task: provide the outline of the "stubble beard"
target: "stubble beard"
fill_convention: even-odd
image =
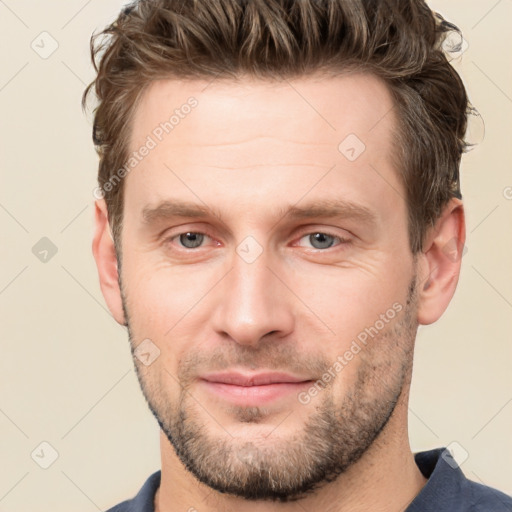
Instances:
[[[315,398],[314,407],[302,429],[285,438],[279,436],[279,425],[268,437],[251,439],[234,437],[226,429],[218,435],[211,435],[208,425],[216,419],[206,412],[207,404],[198,404],[189,390],[192,365],[178,368],[178,380],[181,387],[178,399],[173,399],[161,385],[162,379],[149,382],[134,356],[134,364],[143,394],[153,415],[184,466],[198,480],[212,489],[248,500],[261,500],[285,502],[299,500],[337,478],[360,459],[384,430],[402,395],[408,391],[412,366],[414,340],[417,328],[416,317],[416,275],[411,282],[407,301],[400,315],[356,356],[361,358],[354,386],[336,403],[332,394],[333,384],[329,385]],[[265,420],[267,412],[264,407],[234,407],[229,410],[239,422],[257,424]],[[135,348],[123,291],[122,296],[132,353]],[[275,353],[278,360],[291,361],[288,355]],[[328,363],[318,362],[319,367]],[[244,353],[243,360],[248,361]]]

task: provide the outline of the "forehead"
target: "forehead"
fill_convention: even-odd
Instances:
[[[151,140],[151,148],[127,177],[126,204],[141,211],[146,203],[156,203],[177,191],[196,201],[193,191],[201,191],[201,198],[205,203],[219,202],[219,191],[225,200],[236,201],[239,196],[246,200],[283,201],[283,191],[290,191],[290,200],[317,181],[324,180],[315,190],[320,193],[336,186],[339,193],[344,182],[351,184],[346,189],[348,196],[358,188],[360,196],[371,187],[380,200],[396,204],[396,192],[401,186],[395,169],[393,135],[396,123],[392,97],[385,83],[373,75],[361,73],[345,73],[338,76],[327,77],[314,75],[294,80],[270,81],[245,78],[237,80],[180,80],[171,79],[155,81],[145,90],[134,114],[130,142],[130,152],[136,152]],[[334,167],[336,171],[323,180],[322,175]]]
[[[134,114],[130,147],[136,150],[136,144],[158,128],[158,124],[171,120],[173,137],[166,137],[171,131],[161,134],[168,144],[191,142],[204,145],[220,144],[240,140],[238,129],[243,129],[243,133],[252,137],[280,135],[287,130],[297,136],[296,142],[324,143],[331,144],[338,142],[348,133],[354,133],[362,140],[374,143],[392,129],[395,122],[392,99],[386,84],[380,79],[368,73],[347,72],[337,76],[313,75],[292,80],[273,81],[252,78],[200,80],[160,80],[152,82],[144,92]],[[197,105],[191,109],[186,106],[192,99]]]

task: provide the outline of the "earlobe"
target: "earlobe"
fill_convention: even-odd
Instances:
[[[460,272],[461,260],[464,253],[465,235],[465,222],[463,204],[459,199],[453,198],[444,209],[441,216],[427,234],[418,269],[418,275],[420,279],[418,285],[418,323],[424,325],[428,325],[438,320],[447,308],[452,298],[456,288]]]
[[[110,311],[117,322],[122,325],[126,325],[119,286],[117,261],[115,245],[111,234],[106,204],[104,199],[100,199],[95,202],[95,225],[92,249],[98,272],[101,290]]]

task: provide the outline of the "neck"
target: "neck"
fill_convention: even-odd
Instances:
[[[185,469],[165,435],[161,432],[161,453],[162,461],[161,484],[155,499],[155,512],[172,512],[180,510],[187,511],[216,512],[220,510],[228,512],[302,512],[306,510],[324,510],[330,512],[360,512],[371,510],[382,512],[402,512],[420,491],[427,481],[417,466],[410,448],[407,430],[407,396],[402,396],[387,424],[378,437],[360,459],[334,481],[324,485],[300,500],[286,503],[263,501],[251,501],[218,492],[197,481],[193,475]]]

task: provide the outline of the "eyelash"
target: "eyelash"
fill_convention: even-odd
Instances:
[[[350,240],[326,231],[316,230],[318,231],[310,231],[304,232],[300,235],[299,240],[307,236],[317,234],[321,234],[326,235],[335,239],[340,242],[336,245],[335,245],[322,249],[311,247],[307,249],[321,252],[325,252],[336,247],[342,246],[350,243]],[[184,234],[191,233],[197,235],[204,235],[214,241],[214,237],[206,231],[184,231],[166,238],[164,241],[165,244],[171,244],[175,239],[179,239],[180,236]],[[179,249],[188,252],[197,251],[204,246],[200,246],[196,248],[190,248],[179,246]]]

